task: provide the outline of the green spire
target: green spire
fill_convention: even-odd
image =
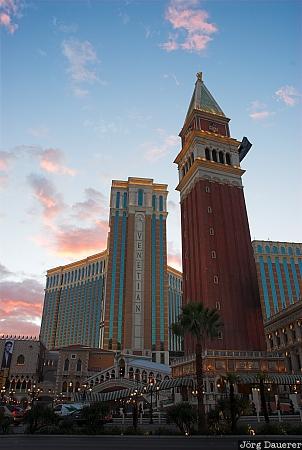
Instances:
[[[225,117],[225,115],[218,104],[213,97],[206,87],[202,80],[202,72],[198,72],[196,76],[197,76],[197,81],[196,79],[195,87],[190,104],[186,117],[186,121],[194,108],[201,111],[206,112]]]

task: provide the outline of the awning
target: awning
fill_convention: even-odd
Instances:
[[[140,395],[151,393],[151,391],[158,391],[170,389],[177,387],[188,386],[193,385],[194,382],[192,378],[186,377],[185,378],[181,378],[165,380],[160,382],[153,385],[140,386],[136,387],[134,382],[134,387],[126,389],[120,389],[108,392],[86,392],[85,399],[86,402],[107,401],[113,401],[119,399],[127,398],[131,397],[131,394]],[[75,393],[75,401],[78,402],[84,401],[83,400],[84,393]]]
[[[294,374],[281,374],[277,373],[279,374],[270,374],[265,376],[264,383],[273,383],[281,385],[292,385],[301,383],[302,385],[302,374],[292,375]],[[240,383],[247,384],[259,384],[259,379],[257,374],[238,374],[239,381],[239,385]]]

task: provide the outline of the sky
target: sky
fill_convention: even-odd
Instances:
[[[129,176],[153,178],[155,182],[168,183],[169,191],[167,234],[169,264],[181,269],[181,241],[179,195],[175,189],[178,178],[177,167],[173,162],[180,149],[179,131],[182,127],[194,87],[197,72],[202,71],[205,84],[230,121],[231,135],[239,140],[245,135],[254,145],[241,165],[246,171],[243,180],[252,239],[301,242],[302,220],[301,216],[302,70],[302,1],[161,0],[120,1],[82,0],[72,1],[0,0],[1,67],[0,178],[0,334],[39,335],[46,270],[104,250],[107,238],[110,188],[112,179],[126,180]]]

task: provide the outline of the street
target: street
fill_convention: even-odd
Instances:
[[[122,450],[126,449],[141,450],[154,450],[198,450],[238,450],[238,440],[255,441],[270,439],[266,436],[259,436],[251,438],[247,436],[225,437],[186,437],[164,436],[160,437],[156,436],[66,436],[34,436],[24,435],[14,436],[0,436],[0,450],[70,450],[78,449],[93,450]],[[300,436],[273,436],[269,438],[273,441],[290,441],[301,442]]]

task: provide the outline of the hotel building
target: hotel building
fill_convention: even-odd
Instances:
[[[258,280],[267,347],[269,351],[277,350],[282,351],[286,358],[287,367],[289,372],[296,373],[301,373],[302,369],[302,257],[302,244],[298,243],[263,241],[253,241],[254,256],[256,261]]]
[[[47,271],[46,285],[40,335],[40,339],[48,350],[75,344],[80,344],[91,347],[100,347],[100,339],[101,313],[104,307],[104,298],[107,263],[107,251],[93,255],[87,258],[67,265],[54,268]]]
[[[154,362],[168,363],[169,359],[168,328],[168,293],[166,235],[167,201],[167,185],[154,183],[152,179],[138,178],[131,178],[126,181],[112,181],[109,224],[110,228],[108,247],[108,266],[104,317],[103,348],[110,350],[119,350],[126,354],[133,354],[139,356],[150,356]]]

